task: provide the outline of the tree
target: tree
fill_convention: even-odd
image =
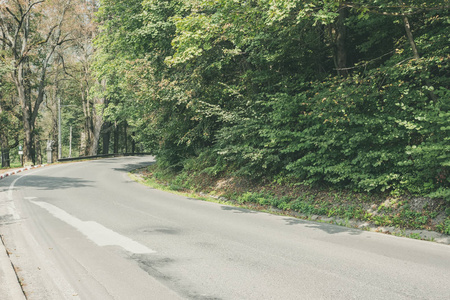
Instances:
[[[48,69],[50,68],[55,50],[60,46],[71,39],[69,25],[65,23],[67,16],[74,14],[72,0],[64,0],[48,2],[41,0],[10,0],[2,2],[0,9],[0,40],[5,47],[13,69],[11,75],[17,91],[17,96],[21,106],[24,137],[24,162],[35,162],[35,129],[39,110],[44,98]]]
[[[19,127],[20,112],[14,108],[16,105],[16,101],[13,90],[13,84],[8,79],[6,75],[10,72],[10,68],[1,61],[0,64],[0,139],[1,161],[1,167],[6,168],[10,167],[10,149],[19,145],[20,132]]]
[[[102,112],[102,107],[105,103],[104,97],[94,92],[94,88],[101,88],[105,84],[96,81],[92,74],[91,68],[94,56],[93,40],[97,34],[97,25],[94,14],[98,11],[97,4],[88,2],[83,7],[77,18],[77,26],[74,34],[75,40],[71,49],[72,53],[72,63],[74,67],[73,71],[74,79],[78,84],[80,93],[79,94],[84,117],[83,128],[81,136],[81,152],[85,155],[91,155],[97,155],[100,136],[100,132],[103,124]]]
[[[100,24],[100,30],[95,42],[96,48],[94,67],[97,80],[106,84],[97,86],[98,97],[103,97],[106,102],[104,106],[105,127],[103,131],[103,148],[108,148],[111,135],[113,131],[114,150],[119,150],[119,141],[123,142],[125,149],[131,136],[132,146],[137,140],[148,149],[158,149],[159,140],[155,136],[161,137],[161,130],[166,128],[155,120],[167,119],[176,108],[176,100],[161,97],[160,93],[170,94],[174,95],[167,84],[172,75],[164,62],[165,57],[171,54],[172,48],[170,42],[175,30],[173,23],[169,18],[179,9],[179,1],[115,1],[105,0],[101,2],[98,15]],[[172,140],[169,135],[165,135],[164,141]],[[128,137],[124,132],[131,133]]]

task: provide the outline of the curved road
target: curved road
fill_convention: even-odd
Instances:
[[[59,165],[25,172],[0,181],[0,230],[28,299],[448,299],[450,292],[450,246],[367,232],[251,211],[192,199],[152,189],[136,183],[128,178],[127,171],[150,164],[153,159],[148,156],[108,159]]]

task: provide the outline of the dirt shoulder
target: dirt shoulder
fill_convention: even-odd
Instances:
[[[160,173],[154,165],[147,168],[134,171],[133,173],[137,180],[153,187],[179,193],[190,194],[202,199],[240,207],[319,222],[324,222],[358,229],[450,244],[450,203],[442,199],[434,199],[404,195],[381,194],[373,195],[346,191],[320,190],[294,184],[282,184],[270,182],[255,182],[236,177],[216,178],[202,174],[180,174]]]

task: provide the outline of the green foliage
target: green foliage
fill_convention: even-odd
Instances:
[[[447,218],[443,223],[436,226],[438,231],[442,232],[442,233],[450,235],[450,218]]]
[[[449,134],[450,126],[450,50],[448,39],[449,12],[442,1],[411,1],[400,7],[397,1],[358,2],[326,1],[214,1],[104,1],[99,13],[103,31],[97,39],[97,57],[96,68],[99,78],[108,79],[106,93],[111,105],[104,111],[109,120],[125,120],[136,128],[136,139],[157,154],[159,164],[169,169],[204,173],[215,176],[224,172],[252,178],[276,178],[316,186],[329,186],[357,191],[407,193],[449,198],[450,178]],[[255,203],[311,213],[324,212],[310,201],[296,201],[292,203],[269,197],[251,194],[238,201]],[[407,12],[421,59],[412,59],[411,43],[405,33],[403,12]],[[337,70],[338,48],[346,52],[348,69]],[[326,214],[347,217],[344,211],[334,209]],[[352,215],[365,215],[358,206],[350,209]],[[338,39],[345,32],[345,47],[339,46]],[[377,223],[384,224],[389,221],[374,215]],[[423,227],[421,216],[413,216],[416,223]]]
[[[446,188],[440,188],[434,192],[431,193],[427,195],[428,197],[435,198],[441,198],[446,200],[450,202],[450,189]]]
[[[293,132],[291,123],[286,122],[285,107],[280,107],[280,98],[275,98],[273,106],[276,119],[285,119],[286,128],[280,129],[289,136],[282,136],[282,141],[290,141],[282,151],[291,157],[292,162],[285,167],[297,177],[311,183],[328,183],[345,187],[355,187],[366,191],[391,189],[400,184],[413,192],[424,194],[439,186],[444,187],[448,186],[447,173],[447,157],[448,141],[446,130],[449,121],[447,105],[431,102],[423,91],[425,84],[414,70],[403,66],[396,66],[368,72],[364,77],[357,74],[346,79],[330,79],[323,83],[317,83],[314,89],[317,91],[314,96],[303,99],[303,107],[291,105],[289,112],[296,108],[300,127]],[[392,72],[388,78],[386,71]],[[292,99],[296,104],[300,101]],[[405,77],[410,77],[406,83]]]

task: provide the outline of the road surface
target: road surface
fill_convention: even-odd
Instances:
[[[0,181],[0,231],[28,299],[314,299],[450,299],[450,246],[356,230],[325,224],[272,215],[188,198],[149,188],[134,182],[127,175],[127,171],[153,163],[153,157],[148,156],[108,159],[51,166],[18,174]]]

